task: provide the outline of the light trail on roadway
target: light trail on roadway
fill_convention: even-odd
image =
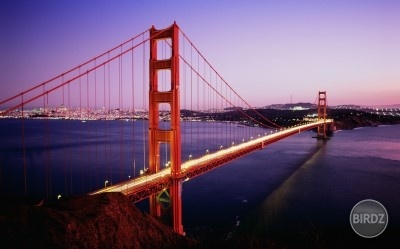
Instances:
[[[216,152],[207,154],[199,158],[189,160],[181,164],[181,173],[178,175],[182,178],[185,178],[186,174],[198,166],[207,165],[207,162],[213,162],[217,160],[222,160],[229,155],[233,155],[238,154],[248,148],[261,145],[260,148],[264,148],[268,144],[272,143],[288,136],[318,127],[319,125],[332,123],[333,119],[324,120],[322,120],[306,124],[296,126],[277,131],[266,135],[255,138],[237,145],[232,145],[231,147],[223,149],[223,148]],[[88,193],[91,195],[109,192],[120,192],[126,195],[131,195],[146,188],[170,181],[172,180],[171,171],[171,165],[167,168],[165,168],[156,173],[152,174],[144,175],[134,179],[126,181]]]

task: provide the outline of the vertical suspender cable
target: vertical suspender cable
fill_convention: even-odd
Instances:
[[[121,63],[120,68],[121,74],[120,72],[121,90],[121,109],[123,116],[124,114],[123,118],[126,119],[126,114],[125,112],[123,100],[124,100],[123,96],[124,90],[123,83],[123,55],[121,55]],[[122,123],[122,129],[121,133],[122,139],[122,151],[121,149],[122,157],[122,166],[123,172],[122,179],[126,179],[126,172],[124,164],[125,160],[124,159],[124,122],[120,122]],[[122,46],[121,48],[121,54],[122,52]]]
[[[104,177],[107,177],[107,163],[108,165],[107,158],[107,116],[108,108],[107,110],[106,91],[106,65],[104,65],[103,68],[103,93],[104,117],[104,143],[103,141],[104,147],[104,160],[103,162],[104,168],[102,169],[106,171]]]
[[[96,117],[96,125],[95,129],[96,133],[95,135],[96,139],[95,144],[95,157],[94,159],[95,175],[96,173],[95,177],[96,189],[100,188],[99,187],[99,178],[98,151],[99,135],[97,123],[98,116],[97,99],[97,68],[94,72],[94,96],[95,94],[94,103],[94,110]],[[95,68],[97,65],[97,61],[95,58],[94,64],[95,62]]]
[[[191,149],[190,154],[192,154],[193,148],[193,70],[190,70],[191,74],[190,72],[190,108],[191,112],[190,127],[190,147]],[[193,53],[192,49],[193,47],[191,45],[191,50],[190,54],[191,58],[189,59],[191,59],[190,64],[191,62],[191,68],[193,68]]]
[[[146,97],[145,99],[146,93],[146,85],[145,78],[146,80],[145,71],[145,46],[143,46],[142,63],[142,71],[143,69],[142,75],[143,91],[142,95],[143,103],[143,110],[142,115],[143,117],[144,113],[146,105]],[[145,121],[144,116],[142,120],[143,135],[142,140],[143,138],[143,170],[146,170],[146,146]],[[144,40],[144,33],[143,35],[143,42]]]
[[[112,119],[112,117],[109,117],[108,128],[107,137],[108,135],[108,152],[107,171],[107,178],[110,184],[112,183],[112,176],[113,178],[112,170],[111,166],[112,167],[111,163],[112,159],[111,150],[111,125],[114,123],[110,123]],[[108,79],[108,115],[112,115],[111,108],[111,68],[110,66],[111,62],[109,62],[107,63],[108,71],[107,69]],[[108,57],[109,59],[110,55],[108,52]]]
[[[215,74],[215,87],[216,91],[214,92],[215,98],[215,100],[214,107],[219,114],[221,113],[221,110],[219,106],[218,95],[218,76],[219,75]],[[218,134],[219,138],[219,146],[222,146],[223,144],[222,139],[223,135],[220,132],[220,127],[222,126],[220,121],[221,120],[216,120],[215,133]],[[219,117],[217,118],[219,119]]]
[[[49,134],[49,120],[48,118],[49,113],[47,109],[48,107],[48,94],[45,89],[45,85],[43,85],[43,92],[45,93],[44,98],[44,115],[48,117],[44,120],[44,124],[45,130],[44,128],[45,134],[44,138],[46,151],[45,154],[45,158],[46,184],[46,197],[50,199],[51,193],[51,188],[50,161]]]
[[[63,137],[63,155],[64,173],[64,193],[66,197],[68,193],[67,189],[68,189],[67,181],[68,183],[67,172],[67,150],[66,145],[67,147],[67,140],[66,142],[67,136],[66,132],[67,132],[66,122],[63,122],[64,126]],[[62,90],[62,95],[63,95],[62,99],[63,99],[62,105],[65,109],[66,104],[65,99],[65,90],[63,85]],[[62,83],[64,83],[64,75],[62,75]],[[64,113],[64,110],[63,111]]]
[[[132,49],[132,63],[131,61],[132,67],[132,84],[131,82],[132,88],[132,145],[133,163],[133,178],[135,178],[136,174],[136,169],[135,150],[135,116],[134,118],[135,112],[135,92],[134,87],[135,83],[134,76],[134,50]],[[132,41],[132,46],[133,48],[133,39]]]
[[[206,116],[208,118],[207,106],[207,102],[206,100],[208,95],[206,94],[207,90],[207,87],[204,80],[206,78],[206,74],[205,63],[203,60],[203,69],[204,79],[202,80],[203,88],[203,109]],[[207,124],[208,122],[207,121],[204,125],[203,132],[201,133],[206,134],[210,134],[205,132],[207,132],[208,124]],[[205,137],[208,138],[209,136],[209,135]],[[208,148],[205,149],[208,150]]]
[[[225,134],[226,140],[228,144],[228,146],[232,145],[232,141],[229,135],[231,135],[228,132],[228,120],[227,115],[229,114],[228,103],[227,99],[228,99],[227,87],[225,85],[225,110],[224,114],[225,126]],[[222,85],[222,81],[221,79],[221,83]]]
[[[92,167],[91,158],[91,150],[88,145],[87,155],[88,157],[88,166],[84,168],[86,168],[86,172],[90,172],[87,176],[89,181],[89,191],[91,191],[91,183],[92,185],[91,177],[91,171]],[[87,92],[86,97],[87,101],[86,102],[86,114],[88,119],[90,118],[91,110],[90,111],[89,92],[89,72],[87,72],[86,75],[86,84],[87,88],[86,90]],[[88,125],[86,125],[86,134],[89,138],[90,130],[90,126]],[[82,179],[84,180],[85,176],[84,175]],[[85,191],[85,189],[83,193],[87,192]]]
[[[120,181],[122,181],[124,173],[123,170],[123,123],[121,119],[122,118],[121,115],[123,113],[122,106],[122,81],[122,45],[120,48],[121,56],[119,56],[118,63],[118,76],[119,88],[118,86],[119,92],[119,117],[120,137],[120,162]]]
[[[181,83],[183,90],[183,106],[181,106],[181,109],[185,109],[186,110],[188,109],[186,105],[187,92],[187,88],[186,69],[187,71],[186,63],[184,63],[183,68],[183,82]],[[182,44],[183,52],[182,50],[183,57],[184,59],[186,55],[185,50],[186,50],[185,46],[185,39],[182,40]],[[187,139],[186,141],[187,136],[185,136],[185,133],[182,134],[183,138],[183,142],[182,144],[184,145],[183,148],[186,148],[187,144]],[[186,122],[184,122],[181,126],[181,131],[182,131],[184,126],[186,128]],[[187,129],[184,129],[186,131]]]
[[[26,157],[26,153],[25,136],[24,117],[24,103],[23,92],[21,95],[22,110],[21,113],[22,132],[22,141],[23,159],[24,178],[24,193],[26,197],[28,193],[27,188],[27,172]]]
[[[82,122],[82,96],[81,77],[79,77],[79,107],[80,119]],[[83,192],[83,169],[82,164],[83,166],[83,151],[81,148],[79,155],[80,153],[79,169],[80,167],[81,175],[81,192]],[[83,130],[81,123],[79,127],[80,127],[79,144],[83,145],[82,144],[82,139],[83,135],[82,128]],[[81,69],[79,66],[79,75],[81,75]]]
[[[72,193],[72,185],[73,187],[72,180],[72,176],[70,167],[72,158],[71,152],[71,148],[69,148],[68,153],[69,151],[68,161],[69,161],[68,165],[70,178],[70,189],[69,193]],[[67,91],[68,109],[68,117],[71,118],[71,110],[70,87],[70,82],[67,86]],[[67,140],[66,143],[69,144],[69,136],[67,136]],[[66,196],[68,193],[68,191],[66,191]],[[66,184],[67,186],[67,190],[68,188],[68,184]],[[68,179],[68,175],[67,173],[67,177]]]
[[[45,195],[47,199],[48,197],[48,170],[47,159],[47,155],[48,149],[46,145],[46,121],[44,118],[43,123],[43,130],[44,132],[43,141],[45,149],[44,157],[45,165]],[[45,115],[45,111],[46,101],[45,96],[47,95],[43,95],[43,112],[42,110],[43,118]],[[45,85],[43,85],[43,93],[45,93]]]
[[[197,114],[200,115],[200,109],[199,104],[200,88],[199,84],[200,84],[199,80],[199,76],[197,74]],[[196,141],[197,147],[197,151],[199,151],[200,141],[199,142],[200,136],[199,137],[200,129],[200,122],[196,122],[197,124],[197,131],[196,129],[197,136]],[[197,72],[200,72],[200,69],[199,54],[197,54]]]

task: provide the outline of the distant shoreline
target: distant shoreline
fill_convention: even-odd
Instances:
[[[0,119],[24,118],[31,119],[49,119],[72,120],[79,120],[83,122],[94,120],[122,120],[127,121],[144,120],[148,120],[148,112],[144,110],[119,110],[119,109],[107,111],[83,110],[67,110],[50,110],[43,112],[24,111],[24,113],[17,111],[10,113],[6,116],[0,117]],[[335,120],[336,130],[349,130],[360,127],[375,127],[381,125],[391,125],[400,124],[400,111],[386,112],[375,112],[363,110],[349,109],[328,109],[328,117]],[[273,127],[275,126],[267,121],[255,115],[254,110],[248,109],[230,109],[228,110],[217,110],[201,111],[181,110],[181,120],[191,122],[223,122],[234,123],[247,126],[258,126],[262,124]],[[283,109],[256,109],[255,111],[279,126],[286,127],[301,123],[304,118],[315,118],[316,109],[291,110]],[[160,121],[170,122],[170,112],[166,111],[160,111]],[[254,118],[257,122],[252,121],[248,118],[244,117],[243,113]]]

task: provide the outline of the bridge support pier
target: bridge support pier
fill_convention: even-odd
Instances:
[[[172,199],[172,217],[173,221],[172,222],[175,233],[176,232],[179,234],[184,234],[184,232],[182,222],[182,195],[181,197],[182,191],[182,180],[178,179],[174,179],[171,187],[170,190],[171,195]]]
[[[149,197],[149,208],[150,208],[149,212],[152,217],[157,217],[155,218],[161,217],[161,206],[158,201],[157,195],[154,194]]]

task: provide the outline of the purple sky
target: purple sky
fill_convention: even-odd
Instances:
[[[99,54],[147,29],[153,24],[158,28],[167,27],[175,21],[230,85],[254,106],[290,102],[291,95],[294,102],[304,101],[313,102],[319,90],[327,90],[329,105],[343,104],[384,105],[400,103],[400,1],[393,0],[295,1],[160,1],[106,1],[2,0],[0,4],[0,88],[0,101],[63,72]]]

